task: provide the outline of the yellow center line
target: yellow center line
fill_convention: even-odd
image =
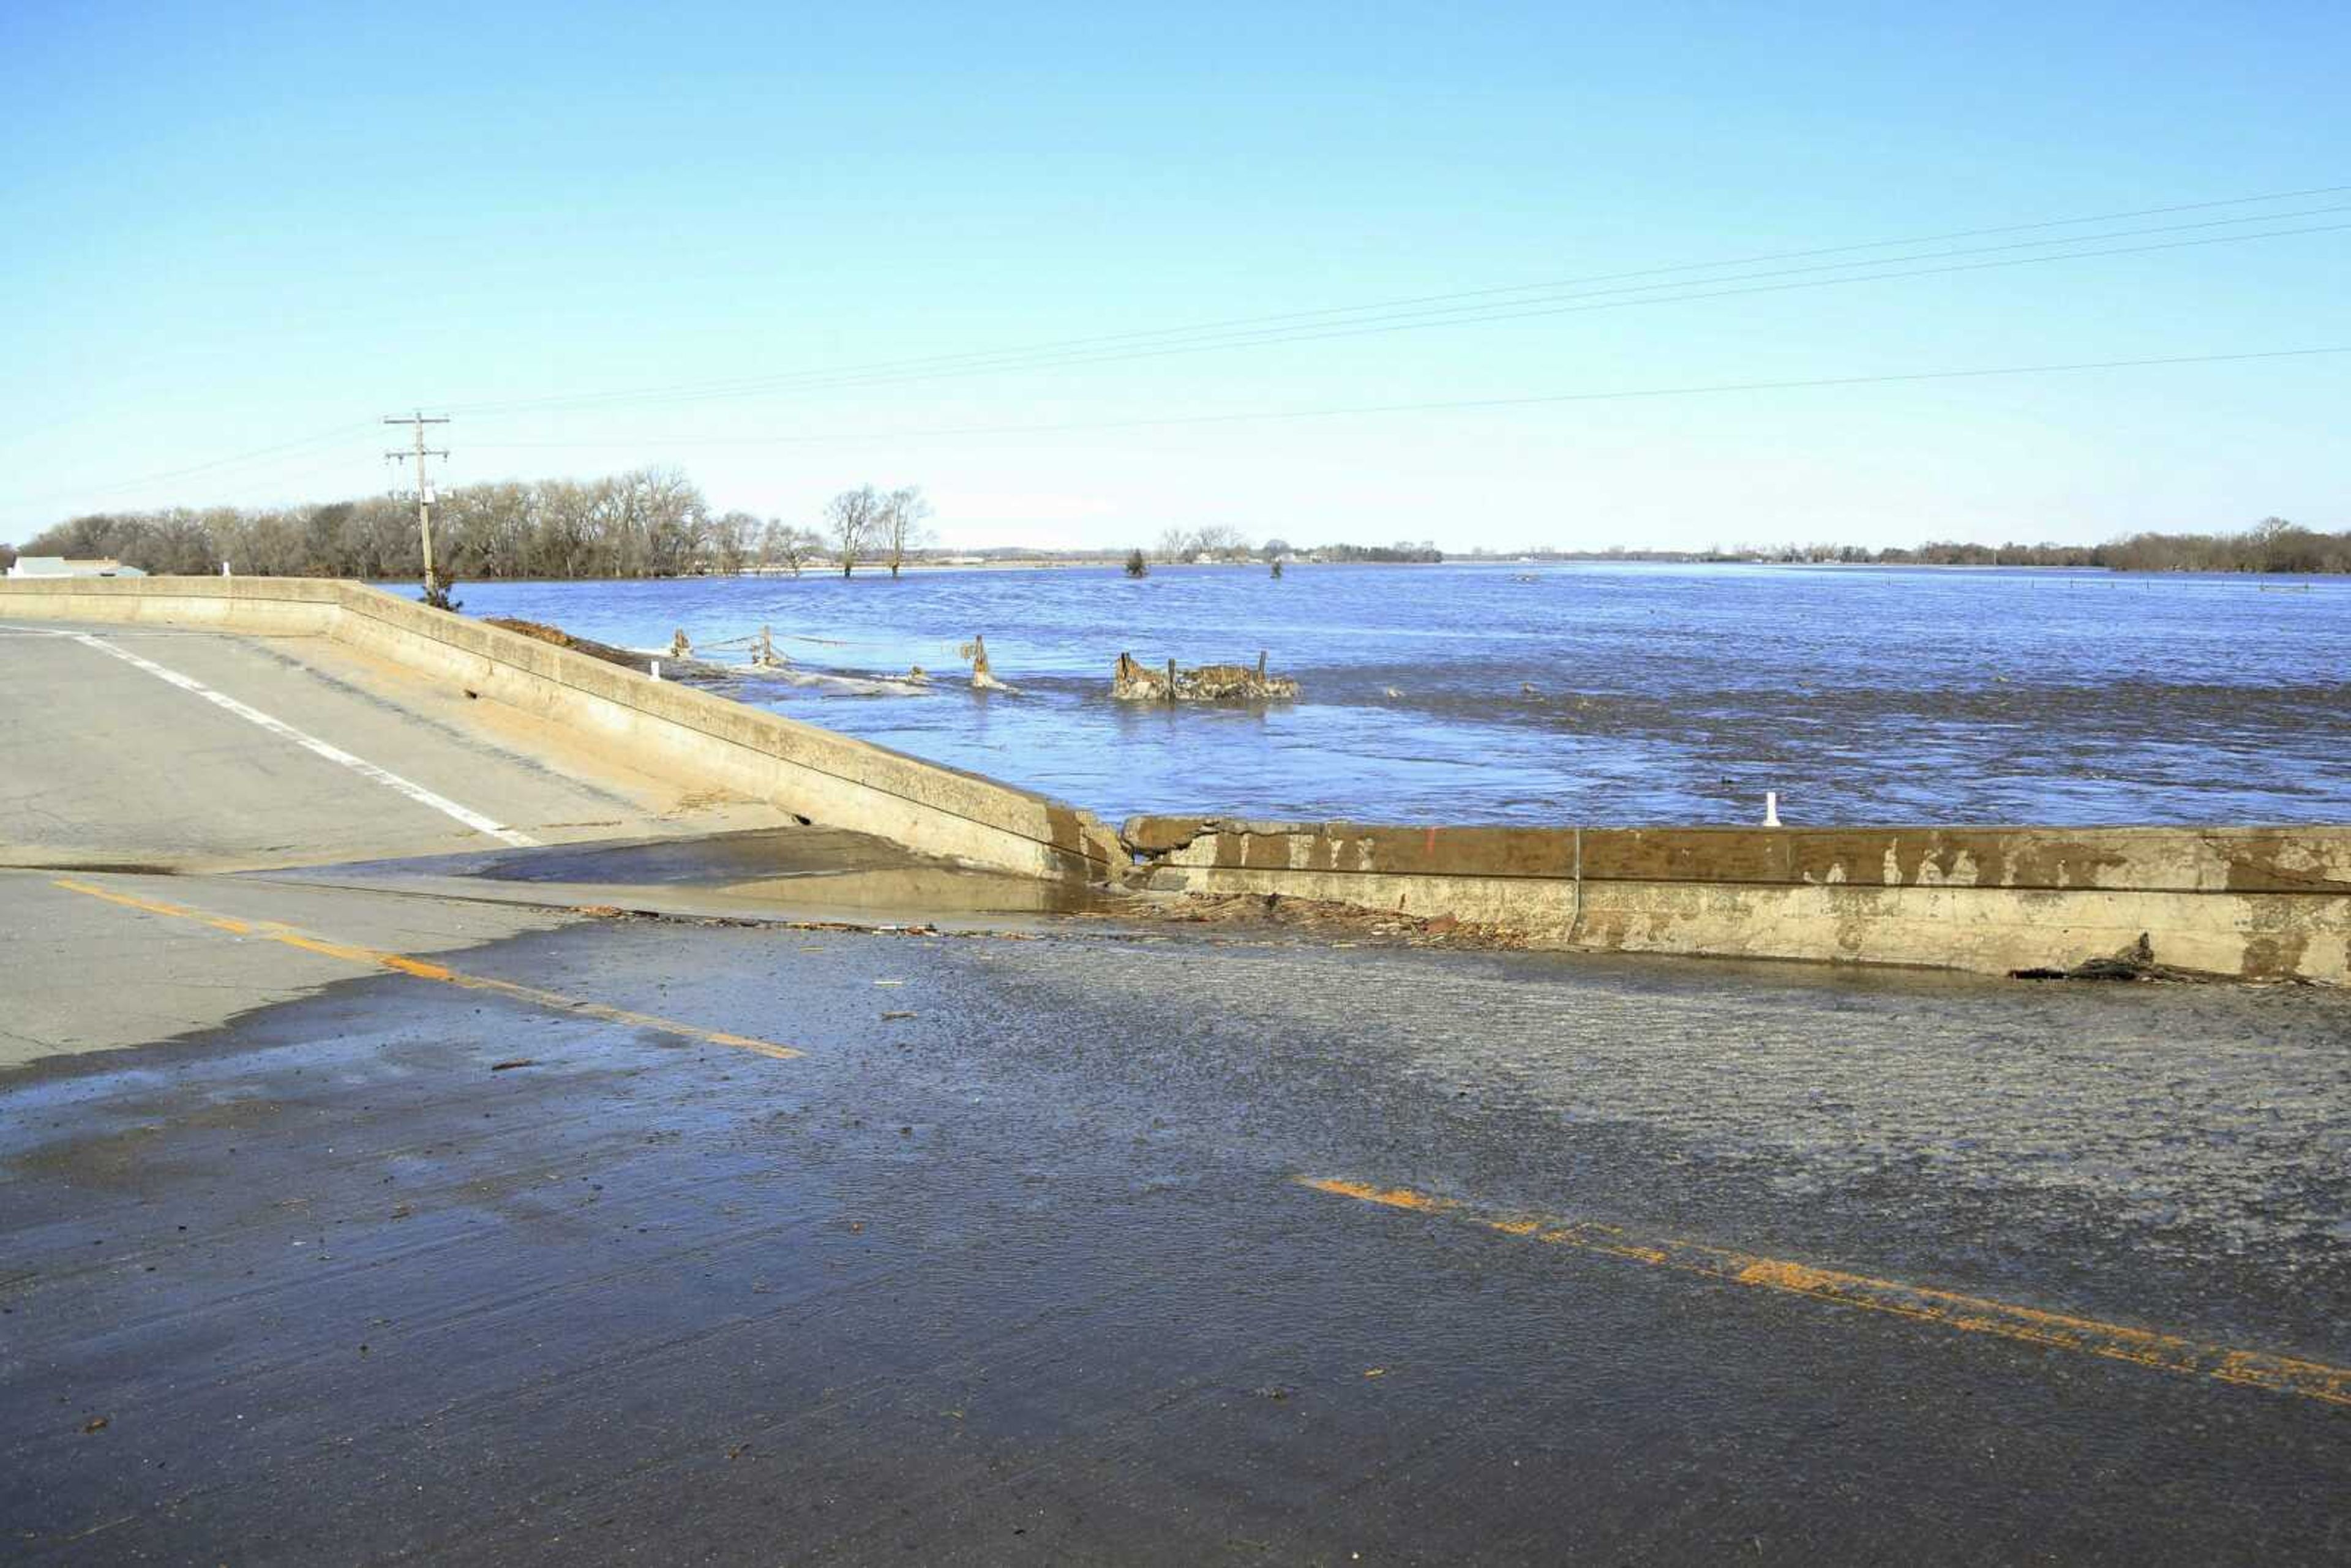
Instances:
[[[463,974],[437,963],[357,945],[328,940],[276,922],[241,920],[159,900],[141,897],[69,879],[56,879],[53,886],[142,912],[186,920],[229,934],[259,936],[306,952],[469,989],[502,995],[546,1009],[567,1012],[787,1060],[805,1054],[801,1050],[758,1039],[614,1007],[508,981]]]
[[[2205,1343],[2171,1334],[1677,1239],[1640,1238],[1602,1222],[1485,1212],[1468,1204],[1405,1187],[1384,1187],[1358,1181],[1301,1176],[1295,1180],[1309,1189],[1392,1208],[1454,1217],[1498,1233],[1762,1289],[2040,1345],[2351,1406],[2351,1368]]]

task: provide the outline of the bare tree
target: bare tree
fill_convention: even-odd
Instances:
[[[674,468],[645,468],[622,477],[633,485],[636,515],[643,530],[649,570],[653,575],[674,577],[689,571],[703,559],[710,542],[712,521],[704,497],[681,471]]]
[[[1178,528],[1170,528],[1162,533],[1157,543],[1157,553],[1163,560],[1170,563],[1192,560],[1196,558],[1198,548],[1195,535]]]
[[[804,567],[824,549],[824,539],[811,529],[784,523],[780,518],[769,518],[762,530],[759,546],[759,560],[763,567],[781,565],[796,578],[801,575]]]
[[[822,559],[826,547],[824,538],[813,528],[795,527],[789,530],[783,548],[783,559],[797,577],[806,566]]]
[[[844,491],[835,496],[825,507],[824,517],[833,549],[845,580],[851,576],[859,555],[873,538],[885,504],[883,497],[870,483],[853,490]]]
[[[1211,559],[1245,561],[1252,552],[1249,539],[1239,528],[1228,525],[1211,525],[1200,528],[1194,537],[1197,550]]]
[[[895,580],[910,550],[918,549],[930,541],[933,536],[927,523],[934,511],[919,486],[905,486],[892,491],[882,502],[878,526],[891,575]]]
[[[717,570],[727,575],[740,574],[749,560],[755,535],[759,527],[758,518],[739,510],[726,513],[711,523],[710,537],[716,554]]]

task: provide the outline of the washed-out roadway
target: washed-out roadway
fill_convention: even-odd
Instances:
[[[469,898],[459,861],[425,875],[33,866],[0,873],[10,972],[0,1066],[0,1538],[12,1560],[1029,1562],[2325,1561],[2350,1552],[2351,1007],[2305,988],[2062,986],[1713,963],[1338,946],[1278,931],[973,917],[950,933],[577,914],[511,862],[543,852],[465,839],[385,807],[392,844],[493,855],[498,897]],[[138,759],[176,715],[82,732],[5,779],[28,799]],[[261,763],[222,742],[250,810],[343,811],[380,785]],[[528,779],[516,737],[472,738],[455,717],[449,740]],[[362,757],[367,740],[318,711],[278,716]],[[229,661],[207,683],[263,707]],[[665,831],[643,802],[620,836]],[[687,904],[674,877],[642,902]]]

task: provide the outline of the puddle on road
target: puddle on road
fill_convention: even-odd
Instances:
[[[629,890],[685,895],[747,912],[830,908],[919,915],[1071,914],[1113,908],[1116,903],[1091,887],[974,868],[917,854],[877,837],[844,830],[797,826],[709,835],[564,844],[345,864],[288,874],[309,880],[371,885],[455,881],[527,886],[546,891],[596,889],[597,897],[580,901],[610,903]]]

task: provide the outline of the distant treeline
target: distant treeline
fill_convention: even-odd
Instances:
[[[674,469],[647,468],[599,479],[490,483],[442,491],[434,508],[436,565],[457,580],[662,577],[874,563],[895,569],[929,543],[928,508],[918,489],[844,491],[828,502],[811,526],[711,508],[700,489]],[[214,507],[87,514],[49,528],[15,549],[0,543],[0,567],[23,555],[112,558],[152,573],[217,573],[225,561],[238,574],[398,579],[422,576],[422,551],[413,501],[373,497],[277,508]],[[2101,545],[1931,542],[1911,549],[1812,544],[1682,552],[1653,550],[1472,552],[1470,558],[1599,559],[2099,568],[2127,571],[2351,573],[2351,530],[2326,534],[2273,517],[2238,533],[2137,533]],[[1441,562],[1446,555],[1429,541],[1298,548],[1279,538],[1258,543],[1238,529],[1221,526],[1164,533],[1153,556],[1162,561],[1308,559],[1340,562]],[[993,559],[1113,559],[1100,552],[995,549],[974,552]]]
[[[1155,555],[1162,562],[1281,560],[1287,559],[1334,562],[1437,563],[1447,559],[1433,542],[1403,541],[1388,546],[1364,546],[1342,543],[1300,548],[1279,537],[1259,543],[1239,529],[1222,524],[1190,529],[1170,529],[1161,534]]]
[[[2189,571],[2303,574],[2351,572],[2351,531],[2325,534],[2272,517],[2241,532],[2208,534],[2141,532],[2100,545],[1932,542],[1917,547],[1873,550],[1859,546],[1827,544],[1720,548],[1699,551],[1610,549],[1599,552],[1540,549],[1524,552],[1474,552],[1498,559],[1519,553],[1536,559],[1578,559],[1961,566],[2058,567],[2105,569],[2124,571]]]
[[[739,511],[714,513],[700,489],[674,469],[647,468],[600,479],[491,483],[444,490],[433,507],[435,567],[456,579],[665,577],[771,566],[797,571],[815,562],[872,561],[895,569],[925,538],[927,507],[914,488],[881,493],[870,486],[835,497],[819,519],[824,530]],[[153,573],[216,573],[225,561],[236,574],[393,579],[422,577],[423,559],[414,501],[373,498],[268,509],[222,507],[85,515],[48,528],[19,547],[24,555],[110,557]]]
[[[1334,562],[1437,563],[1444,561],[1445,554],[1430,542],[1400,542],[1393,545],[1363,547],[1348,544],[1336,544],[1318,548],[1310,553],[1317,559]]]
[[[2351,530],[2325,534],[2274,517],[2241,532],[2199,534],[2143,532],[2101,545],[2086,547],[2048,544],[1989,546],[1936,541],[1908,551],[1893,549],[1881,552],[1874,559],[1887,563],[1915,562],[1925,564],[2090,567],[2128,571],[2183,571],[2271,573],[2351,573]]]
[[[918,488],[846,490],[827,502],[810,526],[738,511],[715,512],[699,488],[675,469],[645,468],[603,478],[481,484],[440,491],[433,507],[435,567],[455,580],[667,577],[872,564],[894,571],[930,543],[929,507]],[[422,577],[423,563],[414,501],[371,497],[275,508],[179,508],[81,515],[48,528],[20,546],[23,555],[111,558],[154,574],[213,574],[225,563],[237,574],[395,580]],[[1276,559],[1295,554],[1337,561],[1442,561],[1443,554],[1428,542],[1368,547],[1342,544],[1300,553],[1280,538],[1259,545],[1235,528],[1215,526],[1163,536],[1161,560]],[[991,559],[1081,559],[1092,552],[987,550],[974,553]],[[0,566],[18,553],[0,544]]]

